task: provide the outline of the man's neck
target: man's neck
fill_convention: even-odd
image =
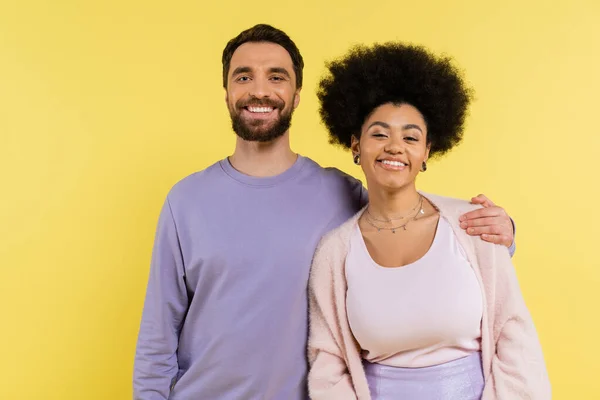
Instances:
[[[290,149],[289,134],[287,131],[284,135],[270,142],[264,143],[246,141],[238,137],[233,155],[229,157],[229,161],[235,169],[244,174],[256,177],[266,177],[279,175],[291,167],[297,159],[297,155]]]

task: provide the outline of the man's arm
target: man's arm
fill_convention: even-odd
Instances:
[[[177,231],[168,198],[160,214],[154,246],[149,278],[135,357],[134,374],[133,378],[134,400],[166,400],[177,377],[179,367],[177,357],[178,339],[188,306],[188,300],[184,277],[184,266]]]
[[[460,217],[460,225],[469,235],[476,236],[481,236],[482,240],[508,247],[511,257],[515,254],[516,247],[514,239],[515,235],[515,226],[513,221],[502,207],[496,205],[484,195],[481,194],[471,199],[471,204],[479,204],[485,207],[466,213]]]

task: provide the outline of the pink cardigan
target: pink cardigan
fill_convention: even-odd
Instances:
[[[521,399],[544,400],[551,398],[551,390],[541,348],[533,322],[522,297],[508,250],[503,246],[491,244],[466,234],[458,225],[458,219],[461,214],[479,207],[460,200],[422,193],[450,223],[472,266],[482,289],[484,306],[481,330],[482,334],[481,346],[485,383],[483,400],[517,400]],[[340,227],[327,234],[321,241],[314,256],[309,285],[310,329],[308,351],[310,367],[308,383],[310,397],[314,400],[367,400],[371,399],[358,345],[350,329],[346,312],[346,290],[345,260],[352,230],[364,209]]]

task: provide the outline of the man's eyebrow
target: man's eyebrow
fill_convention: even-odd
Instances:
[[[290,74],[289,73],[286,68],[280,67],[273,67],[269,69],[270,74],[271,73],[280,73],[284,75],[289,78],[291,78]]]
[[[239,74],[251,72],[251,68],[247,66],[241,66],[236,68],[235,68],[232,74],[232,76],[238,75]]]

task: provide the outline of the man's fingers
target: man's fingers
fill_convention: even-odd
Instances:
[[[491,226],[494,225],[502,225],[507,223],[506,217],[502,216],[495,216],[491,217],[482,217],[474,219],[467,220],[460,223],[460,224],[463,229],[469,227]]]
[[[470,236],[480,236],[482,240],[492,243],[506,246],[507,247],[512,244],[513,236],[513,230],[512,223],[505,210],[501,207],[496,206],[485,195],[481,194],[471,199],[472,204],[479,204],[484,207],[466,213],[459,217],[460,227],[465,230]]]
[[[466,230],[469,235],[476,236],[485,234],[494,235],[504,235],[510,232],[506,227],[498,225],[487,225],[489,226],[470,227],[466,229]]]
[[[489,217],[504,216],[506,215],[505,210],[500,207],[495,206],[488,208],[482,208],[475,210],[469,212],[462,215],[459,220],[462,221],[472,220],[473,219]]]
[[[482,240],[492,243],[505,246],[507,247],[511,245],[513,243],[507,235],[486,234],[481,235]]]
[[[471,201],[472,204],[479,204],[484,206],[485,207],[493,207],[495,204],[483,194],[479,194],[478,196],[472,198]]]
[[[489,207],[493,206],[489,201],[476,198],[472,198],[474,199],[471,199],[471,204],[474,204],[481,205],[486,208]]]

